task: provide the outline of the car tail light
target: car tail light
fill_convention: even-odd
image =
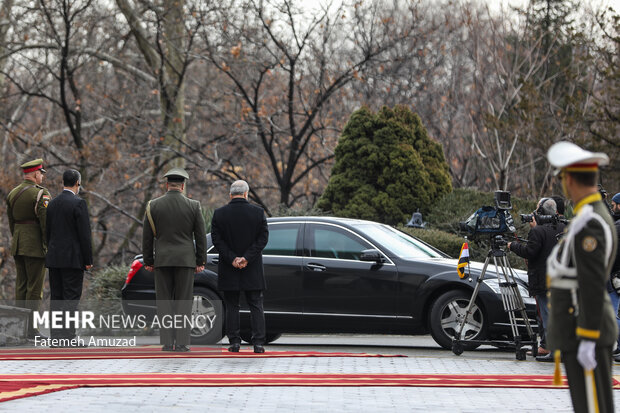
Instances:
[[[129,284],[131,280],[138,271],[142,268],[143,264],[138,260],[134,260],[127,275],[126,279],[125,284]]]

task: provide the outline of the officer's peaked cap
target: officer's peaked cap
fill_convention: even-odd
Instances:
[[[181,168],[176,167],[171,169],[163,176],[170,182],[182,182],[189,179],[189,176],[187,172],[182,168]]]
[[[33,172],[39,169],[42,173],[46,173],[46,171],[43,167],[43,159],[36,159],[34,160],[23,163],[20,167],[23,171],[23,173],[28,173]]]

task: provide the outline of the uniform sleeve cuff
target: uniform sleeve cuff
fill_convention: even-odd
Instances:
[[[588,339],[596,340],[600,338],[600,331],[598,330],[591,330],[579,327],[577,327],[576,331],[576,335],[579,337],[587,338]]]

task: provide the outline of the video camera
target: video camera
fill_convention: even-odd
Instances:
[[[538,207],[533,213],[529,214],[520,214],[521,222],[524,223],[536,222],[537,225],[554,224],[562,223],[567,225],[570,222],[566,219],[560,217],[557,213],[550,215],[543,212],[550,212],[544,209],[543,204],[548,201],[555,200],[552,198],[543,198],[540,202]]]
[[[495,206],[483,206],[475,212],[465,221],[459,223],[460,230],[466,232],[471,236],[475,236],[479,234],[490,235],[494,238],[505,233],[512,233],[516,232],[514,225],[514,221],[509,211],[512,209],[510,192],[504,191],[495,191],[494,196]]]
[[[535,219],[538,225],[550,224],[554,224],[561,223],[568,224],[568,220],[564,218],[560,218],[559,215],[541,215],[535,212],[531,214],[520,214],[522,224],[523,223],[527,223],[531,222]]]

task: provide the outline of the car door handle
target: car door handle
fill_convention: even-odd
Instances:
[[[319,264],[309,263],[305,265],[310,269],[314,271],[319,271],[317,272],[325,271],[327,268],[324,266]]]

